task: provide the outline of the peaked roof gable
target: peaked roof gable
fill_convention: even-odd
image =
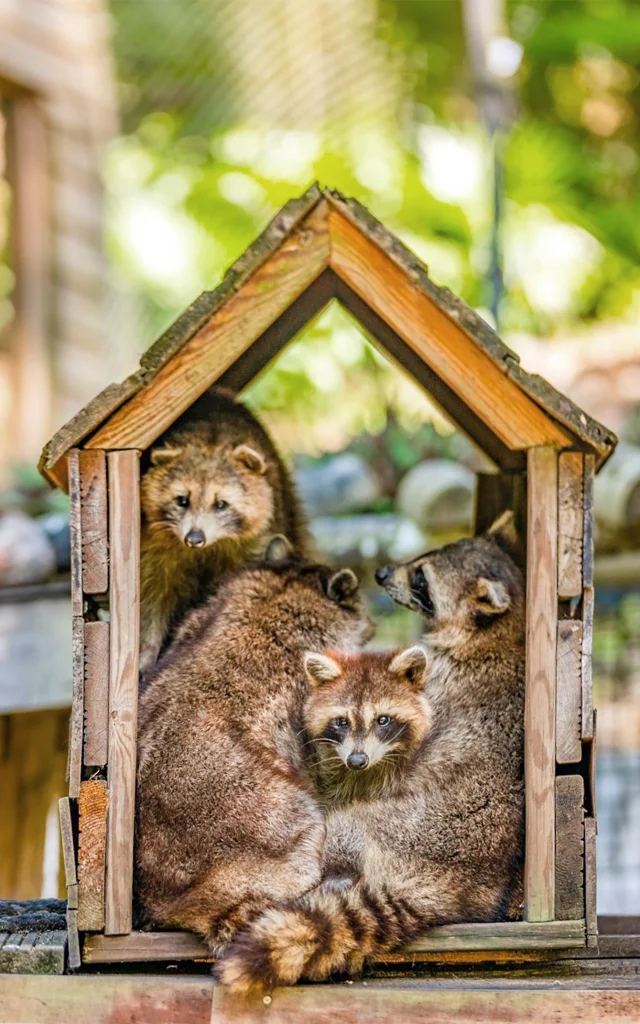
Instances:
[[[588,416],[542,378],[523,371],[518,356],[505,346],[481,317],[447,289],[433,285],[422,262],[359,204],[315,185],[300,198],[290,201],[227,273],[217,289],[202,294],[143,356],[138,370],[120,384],[111,384],[60,429],[44,449],[38,468],[53,484],[66,487],[66,454],[74,447],[113,449],[149,447],[214,382],[240,389],[333,297],[338,298],[389,353],[426,388],[449,416],[503,468],[518,468],[528,447],[546,444],[559,448],[575,447],[595,454],[600,465],[615,448],[615,436]]]

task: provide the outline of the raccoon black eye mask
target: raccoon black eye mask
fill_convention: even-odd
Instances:
[[[410,587],[411,595],[416,604],[425,615],[430,617],[435,614],[435,607],[430,593],[429,586],[422,569],[419,569],[410,576]]]

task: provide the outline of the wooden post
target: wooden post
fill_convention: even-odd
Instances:
[[[106,824],[108,800],[106,783],[100,779],[83,781],[78,803],[79,817],[78,861],[77,877],[78,885],[78,928],[83,931],[100,931],[104,926],[105,868],[105,854]]]
[[[528,520],[526,622],[525,754],[525,781],[526,827],[524,888],[525,896],[525,918],[530,921],[553,920],[555,900],[555,724],[556,700],[557,585],[558,452],[549,446],[528,450]]]
[[[558,594],[560,600],[581,597],[583,588],[583,522],[584,518],[583,505],[583,455],[576,452],[562,452],[559,458],[558,479]]]
[[[84,726],[84,748],[83,761],[85,765],[96,766],[106,765],[108,757],[109,701],[109,623],[101,621],[84,623],[85,684],[84,705],[85,709]]]
[[[104,451],[98,450],[91,451],[85,450],[79,453],[81,502],[81,531],[82,581],[84,594],[99,594],[106,593],[108,589],[107,498],[106,456]]]
[[[133,860],[139,655],[139,574],[140,540],[139,455],[136,450],[111,452],[108,457],[109,501],[110,599],[109,737],[107,845],[105,912],[105,930],[107,934],[126,934],[132,929]]]

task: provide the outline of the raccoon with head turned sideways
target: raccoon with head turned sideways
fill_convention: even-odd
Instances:
[[[423,653],[414,655],[418,698],[424,687],[423,739],[414,729],[416,689],[405,683],[404,712],[399,711],[400,677],[390,684],[395,662],[364,654],[351,659],[314,655],[306,667],[318,680],[317,696],[312,696],[306,724],[319,745],[315,778],[327,817],[322,883],[309,893],[264,912],[241,933],[216,966],[218,978],[240,994],[295,983],[301,976],[320,980],[335,971],[357,971],[365,957],[398,949],[432,926],[447,923],[502,920],[514,915],[522,894],[524,673],[524,587],[521,573],[506,550],[509,542],[503,522],[490,536],[457,542],[401,565],[387,566],[377,572],[378,581],[397,602],[419,612],[424,619]],[[397,753],[380,736],[393,729],[405,744]],[[382,750],[377,764],[348,758],[365,753]]]
[[[218,952],[251,917],[271,904],[304,892],[319,882],[324,823],[304,761],[302,709],[306,690],[302,658],[307,647],[358,649],[374,632],[359,595],[357,579],[349,569],[334,570],[295,559],[283,538],[276,538],[269,545],[265,562],[238,570],[223,579],[215,596],[185,620],[178,637],[157,668],[140,700],[136,854],[137,899],[144,922],[198,932]]]
[[[150,672],[168,638],[188,610],[208,598],[223,573],[261,555],[270,536],[282,533],[301,554],[305,550],[306,536],[303,518],[289,474],[266,431],[249,410],[224,391],[211,388],[184,414],[150,451],[149,464],[141,480],[142,525],[140,571],[140,671],[143,678]]]

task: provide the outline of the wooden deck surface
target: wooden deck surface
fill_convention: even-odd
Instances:
[[[640,961],[600,961],[605,973],[553,979],[533,974],[504,978],[429,977],[406,979],[380,979],[349,984],[309,985],[277,990],[269,1000],[239,1005],[205,976],[104,974],[70,977],[0,976],[0,1023],[5,1024],[113,1024],[250,1024],[323,1024],[339,1020],[341,1024],[471,1024],[478,1022],[497,1024],[552,1024],[613,1024],[640,1021]]]

